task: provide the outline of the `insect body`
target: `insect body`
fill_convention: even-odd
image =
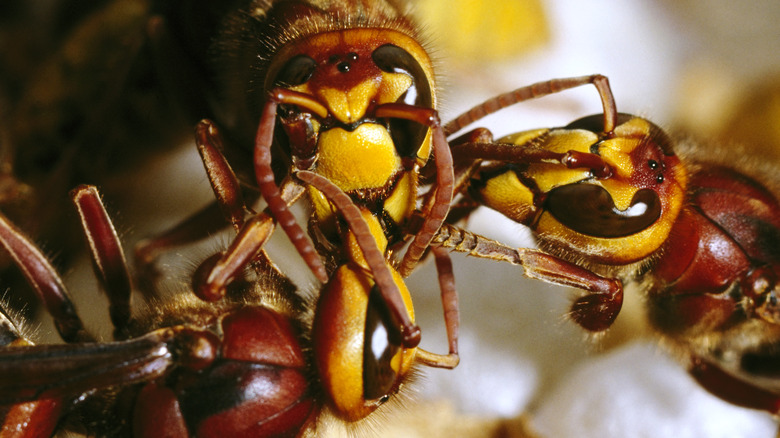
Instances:
[[[94,434],[109,436],[125,434],[133,427],[136,436],[158,436],[161,430],[176,436],[188,436],[187,431],[200,436],[214,436],[223,433],[278,433],[302,426],[313,411],[313,402],[299,337],[301,326],[287,298],[269,299],[269,291],[284,292],[278,278],[266,277],[245,295],[254,304],[243,304],[238,301],[207,304],[186,293],[157,308],[143,318],[130,315],[129,279],[118,240],[93,187],[81,187],[73,193],[95,257],[95,264],[108,294],[115,328],[115,342],[99,343],[84,329],[59,278],[37,249],[6,220],[2,220],[2,243],[15,259],[50,310],[65,345],[30,345],[30,340],[18,341],[0,350],[2,404],[8,406],[10,414],[5,417],[4,430],[27,431],[33,436],[49,436],[68,415],[86,419],[82,426]],[[5,313],[4,335],[24,339]],[[133,401],[129,407],[120,408],[125,397]],[[29,432],[25,427],[38,428]]]
[[[473,254],[502,259],[524,265],[528,276],[587,290],[572,306],[571,317],[580,325],[594,333],[610,327],[622,304],[622,281],[634,283],[645,291],[651,323],[664,337],[690,355],[691,373],[709,390],[736,404],[778,413],[778,319],[777,296],[780,291],[780,207],[772,177],[759,172],[760,166],[740,156],[740,161],[754,164],[744,170],[733,162],[720,162],[707,152],[674,142],[664,131],[643,118],[617,112],[605,77],[594,76],[553,81],[528,87],[487,102],[453,122],[452,131],[502,105],[577,85],[594,83],[600,92],[606,113],[581,119],[562,128],[534,130],[511,135],[497,141],[465,142],[461,151],[454,150],[455,160],[468,162],[468,193],[475,200],[534,230],[542,251],[523,249],[511,250],[478,238],[468,248]],[[456,243],[442,235],[437,239],[450,247]]]
[[[118,240],[94,187],[82,186],[73,193],[94,256],[95,268],[108,293],[116,342],[100,343],[84,328],[59,278],[42,255],[7,219],[0,220],[0,241],[25,273],[54,318],[65,345],[31,345],[4,310],[2,317],[4,347],[0,351],[0,405],[5,406],[5,430],[22,430],[30,436],[50,436],[60,425],[75,422],[89,433],[100,435],[172,436],[308,436],[316,430],[319,418],[327,412],[351,422],[365,418],[400,389],[415,363],[447,367],[457,364],[457,335],[451,335],[452,354],[443,357],[403,345],[394,317],[374,284],[377,277],[388,274],[409,318],[414,319],[409,292],[375,245],[382,227],[369,227],[357,207],[344,195],[335,200],[354,232],[346,239],[356,243],[351,257],[325,286],[311,316],[288,282],[257,259],[253,264],[257,276],[218,300],[205,301],[188,292],[161,301],[141,315],[130,314],[130,279]],[[339,193],[313,179],[313,183],[330,196]],[[445,308],[457,318],[457,304],[449,289],[452,304]],[[441,276],[451,276],[451,269]]]
[[[409,274],[446,215],[452,196],[452,172],[450,154],[435,109],[434,77],[430,59],[418,40],[417,31],[399,3],[380,1],[362,2],[250,1],[228,13],[211,49],[218,54],[210,65],[209,81],[214,95],[222,97],[211,106],[211,114],[226,133],[226,154],[242,176],[249,173],[268,205],[270,215],[279,222],[320,281],[328,280],[328,272],[287,208],[301,196],[300,182],[291,175],[303,169],[323,176],[347,193],[358,206],[367,209],[378,218],[392,245],[401,242],[407,233],[407,221],[417,207],[419,170],[433,155],[437,181],[423,208],[430,212],[399,267],[403,275]],[[319,191],[309,185],[305,188],[312,206],[310,229],[320,254],[327,257],[331,247],[340,247],[333,209]],[[157,250],[153,241],[139,250],[144,259]]]

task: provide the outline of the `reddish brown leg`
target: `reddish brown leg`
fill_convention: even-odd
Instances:
[[[476,143],[483,144],[494,144],[492,132],[486,128],[476,128],[448,142],[453,153],[454,166],[454,193],[462,193],[468,184],[471,177],[478,168],[480,163],[483,159],[482,155],[471,156],[457,152],[463,149],[463,145]]]
[[[208,120],[203,120],[196,126],[196,143],[211,185],[223,214],[228,220],[237,232],[243,227],[245,215],[249,212],[243,199],[241,188],[235,174],[222,153],[222,142],[215,124]]]
[[[597,89],[601,97],[604,114],[604,132],[609,136],[616,126],[617,116],[617,111],[614,99],[607,78],[601,75],[593,75],[579,77],[556,79],[537,83],[502,94],[488,100],[476,106],[452,120],[444,126],[444,133],[448,136],[460,130],[466,126],[513,104],[536,98],[545,96],[584,85],[593,84]]]
[[[233,171],[222,153],[222,140],[214,123],[208,120],[203,120],[196,126],[196,143],[217,200],[217,202],[210,204],[173,228],[157,236],[138,242],[135,247],[135,258],[142,282],[152,283],[157,275],[153,267],[155,258],[161,253],[170,248],[194,242],[218,231],[224,227],[223,215],[237,232],[243,225],[245,215],[250,212],[246,207],[241,188]],[[145,293],[150,294],[152,287],[142,287]]]
[[[217,253],[207,259],[201,264],[193,275],[192,283],[194,293],[200,298],[206,301],[216,301],[224,296],[228,285],[242,269],[249,266],[251,262],[271,235],[274,227],[272,217],[262,213],[251,218],[240,231],[236,238],[224,253]]]
[[[503,261],[522,266],[527,277],[566,286],[570,286],[590,292],[575,300],[571,308],[571,318],[585,329],[594,332],[603,331],[610,327],[622,307],[623,297],[622,282],[618,279],[602,277],[586,269],[556,257],[537,250],[521,248],[516,249],[447,224],[444,224],[432,244],[481,258]]]
[[[92,336],[85,331],[82,322],[78,316],[61,279],[49,262],[35,245],[17,228],[2,215],[0,215],[0,243],[9,253],[53,318],[61,338],[67,342],[85,342],[95,340]]]
[[[716,396],[733,404],[749,408],[767,411],[775,415],[780,414],[780,395],[750,384],[726,372],[719,367],[701,358],[694,358],[689,371],[701,386]]]
[[[135,258],[141,272],[150,272],[149,278],[155,276],[151,268],[157,255],[170,248],[199,240],[223,228],[223,216],[239,231],[248,212],[241,189],[235,174],[222,153],[222,142],[218,131],[213,122],[204,119],[196,126],[196,143],[217,200],[175,227],[158,236],[140,241],[135,248]]]
[[[579,266],[540,251],[520,248],[518,252],[526,276],[565,286],[569,286],[584,290],[590,293],[576,299],[571,307],[570,317],[578,324],[588,331],[597,332],[608,329],[613,323],[620,311],[623,301],[623,293],[622,282],[617,279],[605,278]]]
[[[200,265],[193,276],[192,283],[194,293],[203,300],[214,301],[222,298],[225,294],[228,286],[243,268],[254,264],[259,273],[268,272],[266,268],[278,271],[262,248],[274,229],[273,217],[263,213],[253,216],[248,222],[244,219],[246,214],[251,212],[244,203],[240,185],[233,171],[221,151],[221,141],[215,125],[209,121],[201,121],[196,130],[197,144],[218,204],[227,220],[231,223],[239,234],[225,252],[213,255]],[[284,189],[280,196],[285,203],[292,203],[303,191],[297,190],[292,183],[284,184]]]
[[[298,171],[295,176],[319,190],[335,205],[347,223],[355,238],[372,273],[375,283],[394,316],[401,326],[404,347],[409,348],[416,347],[420,341],[420,330],[418,326],[412,323],[402,297],[388,265],[359,209],[345,193],[329,180],[315,173],[307,171]]]
[[[404,104],[393,103],[381,105],[376,109],[375,116],[379,118],[397,118],[411,120],[430,127],[432,131],[433,154],[436,165],[436,183],[433,201],[424,206],[425,220],[422,226],[413,239],[398,268],[399,273],[405,277],[409,275],[417,264],[439,228],[446,218],[454,193],[454,176],[452,156],[437,114],[435,110],[416,107]]]
[[[434,367],[451,369],[456,367],[459,363],[458,342],[459,320],[459,309],[458,298],[455,285],[452,263],[448,252],[443,247],[432,247],[431,250],[435,257],[438,275],[448,341],[449,351],[447,355],[434,354],[418,348],[417,359],[423,364]]]
[[[466,190],[474,173],[478,170],[481,163],[481,157],[475,157],[461,156],[457,154],[453,154],[454,166],[454,193],[463,195],[464,197],[460,199],[457,204],[451,205],[446,220],[450,224],[456,223],[464,219],[481,205],[477,202],[472,200],[466,192]],[[493,140],[493,134],[486,128],[477,128],[450,141],[450,145],[453,152],[461,145],[469,143],[481,143],[492,144]],[[416,216],[411,220],[419,220]],[[410,228],[418,226],[410,224]]]
[[[309,267],[318,279],[323,283],[327,282],[328,278],[324,264],[316,252],[312,243],[289,209],[287,204],[282,197],[271,167],[271,147],[273,142],[277,108],[278,104],[283,103],[298,105],[324,118],[328,115],[327,109],[307,95],[293,91],[277,88],[271,92],[264,106],[256,135],[254,156],[255,172],[259,190],[262,196],[268,204],[268,208],[271,214],[277,221]]]
[[[156,275],[153,267],[156,257],[170,248],[195,242],[217,232],[225,227],[222,212],[218,204],[213,202],[174,227],[156,236],[139,241],[134,248],[134,256],[138,270],[142,272],[142,278],[153,280]]]
[[[72,199],[77,209],[91,252],[96,275],[100,281],[109,299],[110,307],[110,317],[115,329],[115,337],[120,337],[130,320],[131,316],[130,302],[132,286],[123,249],[112,223],[106,212],[96,188],[92,186],[82,186],[78,187],[71,192]]]

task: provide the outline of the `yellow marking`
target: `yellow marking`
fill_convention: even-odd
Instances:
[[[598,136],[591,131],[579,129],[559,129],[551,131],[549,136],[542,147],[551,151],[559,153],[564,153],[570,151],[576,151],[586,153],[590,153],[590,147],[598,141]]]
[[[336,209],[324,195],[318,190],[312,186],[307,186],[307,190],[312,204],[312,215],[316,220],[318,229],[328,240],[332,240],[336,239],[338,231],[335,220]]]
[[[641,144],[641,141],[633,138],[618,138],[607,140],[602,143],[599,148],[600,154],[604,160],[612,166],[617,176],[621,178],[630,178],[635,170],[632,158],[630,154]]]
[[[518,145],[524,145],[529,142],[538,138],[550,132],[550,130],[546,128],[540,128],[542,129],[537,129],[525,131],[520,132],[509,135],[502,138],[497,141],[499,143],[508,143]]]
[[[586,169],[568,169],[558,164],[546,164],[536,164],[529,166],[527,173],[536,183],[539,189],[543,192],[548,192],[554,188],[560,186],[576,183],[584,180],[590,178],[590,171]]]
[[[533,206],[533,194],[526,186],[521,183],[513,171],[508,171],[487,181],[485,188],[480,191],[482,197],[483,203],[487,206],[496,210],[513,220],[520,223],[525,223],[532,218],[536,210]]]
[[[619,210],[624,211],[630,207],[635,194],[639,189],[638,187],[620,180],[620,179],[611,178],[605,180],[597,181],[612,197],[615,207]]]
[[[388,242],[383,229],[376,216],[367,210],[361,208],[361,213],[368,226],[380,252],[384,255]],[[352,260],[358,265],[367,270],[370,269],[364,257],[363,252],[359,246],[353,232],[347,233],[346,247]]]
[[[390,103],[396,102],[412,85],[413,81],[413,78],[403,73],[392,73],[382,72],[381,74],[382,80],[376,98],[377,104]]]
[[[360,189],[384,187],[390,179],[400,167],[401,162],[388,131],[379,125],[371,124],[364,124],[351,132],[338,128],[331,129],[320,134],[317,172],[329,179],[343,190],[347,192]]]
[[[417,189],[417,174],[413,172],[405,172],[391,194],[387,198],[384,203],[384,209],[395,222],[401,224],[403,220],[411,215],[415,208]]]
[[[642,138],[650,134],[651,126],[647,120],[637,117],[635,117],[616,127],[614,131],[615,135],[619,137],[632,138]]]
[[[680,186],[675,184],[663,200],[664,204],[661,217],[651,226],[633,235],[615,238],[601,238],[581,234],[561,224],[548,212],[543,213],[535,230],[541,238],[551,242],[557,247],[575,254],[580,254],[597,263],[603,263],[615,265],[632,263],[647,257],[657,250],[666,240],[678,216],[684,200],[684,193]]]
[[[317,96],[323,101],[328,108],[331,114],[344,124],[351,124],[363,118],[369,105],[374,99],[380,86],[380,82],[378,78],[369,78],[346,92],[333,88],[325,87],[316,91]]]
[[[317,310],[318,316],[315,320],[315,329],[313,333],[316,349],[316,357],[322,383],[330,396],[334,406],[340,414],[351,420],[357,420],[369,414],[373,409],[364,405],[363,386],[363,351],[365,339],[365,322],[367,310],[368,294],[374,284],[367,275],[361,271],[351,269],[349,265],[342,265],[335,273],[329,283],[324,287]]]
[[[315,357],[323,386],[330,396],[334,406],[340,415],[349,420],[362,419],[376,408],[376,404],[365,400],[363,394],[363,354],[365,343],[365,324],[369,291],[374,287],[373,279],[364,271],[350,264],[340,266],[323,291],[318,306],[314,333]],[[393,358],[393,366],[401,376],[407,374],[413,362],[416,349],[403,350],[402,356]],[[414,314],[410,294],[399,274],[391,268],[392,273],[412,322],[414,322]]]
[[[426,133],[426,135],[421,146],[417,153],[418,158],[417,163],[420,167],[424,166],[430,157],[433,148],[432,141],[432,130],[429,128]]]

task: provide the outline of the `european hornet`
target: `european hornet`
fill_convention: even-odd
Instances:
[[[388,276],[408,318],[414,319],[410,294],[377,245],[383,233],[371,214],[363,213],[345,194],[314,173],[301,175],[334,200],[348,227],[350,260],[346,260],[324,287],[315,305],[302,300],[287,280],[256,259],[253,264],[255,275],[235,283],[223,298],[209,302],[188,291],[147,303],[147,309],[135,316],[130,309],[131,280],[119,240],[94,186],[81,186],[72,192],[92,254],[95,270],[109,298],[115,341],[99,343],[84,327],[58,274],[32,242],[4,217],[0,215],[0,242],[20,267],[54,319],[64,345],[34,345],[4,308],[0,314],[0,403],[3,415],[3,432],[21,436],[49,436],[60,428],[100,436],[314,436],[324,417],[336,417],[351,423],[366,417],[400,390],[416,364],[444,367],[457,365],[457,301],[451,281],[452,273],[447,257],[441,258],[442,296],[449,328],[450,354],[442,357],[414,347],[407,348],[395,330],[395,318],[374,283]]]
[[[688,358],[689,371],[705,389],[734,404],[780,414],[780,390],[777,385],[780,338],[777,297],[780,292],[780,204],[777,197],[776,163],[764,163],[742,154],[742,150],[714,157],[710,151],[673,139],[659,127],[644,118],[618,112],[606,77],[597,75],[544,82],[503,94],[471,109],[444,127],[448,134],[510,104],[591,83],[597,87],[605,113],[579,119],[562,128],[529,130],[493,140],[491,132],[481,127],[463,135],[453,146],[458,192],[466,195],[460,206],[454,206],[448,221],[456,221],[481,204],[531,228],[541,249],[515,248],[444,226],[433,243],[475,255],[522,265],[529,277],[585,290],[572,304],[570,318],[592,334],[608,329],[622,308],[624,283],[634,285],[644,292],[650,323],[663,338]]]
[[[198,44],[178,18],[165,15],[164,11],[152,21],[151,32],[162,53],[193,53],[191,70],[204,72],[194,79],[209,99],[206,112],[225,133],[204,140],[220,146],[243,182],[255,187],[268,206],[268,214],[260,217],[278,222],[319,281],[326,282],[335,265],[331,256],[341,245],[334,205],[313,185],[303,183],[297,176],[302,171],[311,171],[325,178],[347,194],[358,207],[372,214],[380,225],[391,249],[406,242],[407,234],[414,234],[398,270],[404,277],[411,272],[446,216],[453,196],[452,168],[450,150],[437,115],[432,63],[419,41],[419,34],[401,2],[376,0],[368,2],[338,1],[290,1],[245,1],[223,8],[223,18],[210,27],[216,35],[210,44]],[[166,247],[204,233],[214,213],[214,207],[201,212],[172,233],[140,244],[136,251],[141,262],[151,264],[156,253]],[[416,233],[408,233],[408,220],[417,209],[419,169],[431,161],[436,169],[434,187],[427,193],[423,203],[424,221]],[[314,245],[287,208],[306,194],[312,207],[308,230]],[[233,245],[216,269],[233,257],[250,257],[259,250],[258,246]],[[171,83],[182,68],[170,68]],[[192,90],[179,89],[176,94],[185,95]],[[265,236],[255,236],[254,242],[264,240]],[[197,50],[185,50],[195,45]]]

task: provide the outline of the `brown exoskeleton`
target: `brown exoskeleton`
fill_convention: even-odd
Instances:
[[[763,163],[744,149],[716,154],[702,146],[677,141],[647,119],[618,113],[606,77],[598,75],[539,83],[497,97],[479,105],[444,127],[448,134],[510,104],[581,85],[595,84],[601,96],[605,113],[583,118],[561,128],[529,130],[494,140],[489,130],[477,129],[465,134],[453,149],[460,193],[529,227],[535,234],[541,249],[515,249],[475,236],[444,228],[434,243],[470,253],[522,265],[528,276],[584,290],[571,307],[570,318],[591,332],[601,332],[611,325],[623,305],[623,282],[635,282],[644,292],[650,323],[667,341],[685,354],[691,374],[709,391],[735,404],[779,414],[780,334],[778,303],[780,268],[780,206],[775,162]]]
[[[324,287],[316,304],[304,302],[276,271],[256,260],[253,264],[255,274],[219,299],[207,301],[188,291],[159,299],[144,312],[133,314],[130,305],[130,278],[118,238],[94,187],[82,186],[72,192],[92,252],[95,269],[108,294],[115,341],[99,342],[82,324],[60,278],[42,254],[15,226],[0,215],[0,242],[12,256],[44,302],[66,345],[36,345],[20,331],[18,323],[5,309],[0,314],[0,402],[4,431],[19,436],[49,436],[62,427],[101,436],[315,436],[322,417],[335,417],[351,423],[363,419],[398,392],[416,364],[452,368],[457,362],[457,303],[446,257],[440,258],[442,291],[450,333],[450,354],[442,357],[404,344],[397,334],[395,318],[375,284],[375,279],[388,276],[409,317],[414,319],[410,296],[402,280],[385,259],[376,242],[382,228],[365,221],[373,216],[362,212],[344,194],[311,174],[302,176],[331,196],[347,223],[351,254]]]

